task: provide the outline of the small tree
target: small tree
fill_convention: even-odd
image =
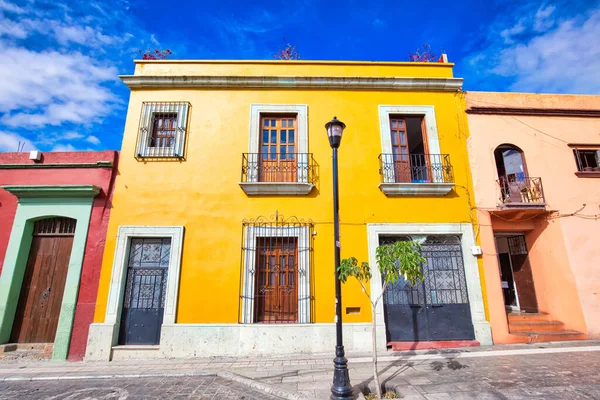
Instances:
[[[388,285],[397,281],[401,276],[412,285],[423,279],[422,264],[427,260],[420,254],[421,246],[417,243],[413,241],[400,241],[393,244],[378,246],[376,250],[376,257],[378,268],[382,277],[383,284],[381,294],[375,299],[372,298],[370,292],[365,285],[372,277],[371,268],[367,262],[363,262],[359,265],[358,260],[354,257],[342,260],[338,269],[341,282],[345,283],[349,277],[355,277],[361,286],[363,291],[369,299],[372,307],[372,342],[373,372],[376,385],[376,389],[378,398],[382,399],[380,383],[377,366],[376,316],[376,308],[384,293]]]
[[[283,60],[298,60],[301,58],[300,55],[296,49],[297,45],[292,45],[288,43],[287,43],[283,49],[278,50],[274,56],[273,57],[274,59]]]
[[[424,44],[422,49],[418,48],[415,52],[409,52],[409,61],[416,62],[435,62],[437,57],[431,50],[431,46],[428,44]]]
[[[141,55],[143,60],[162,60],[167,59],[168,56],[172,54],[172,52],[170,49],[162,50],[157,49],[151,50],[152,49],[148,49],[144,52],[141,51],[143,50],[139,50],[139,54]]]

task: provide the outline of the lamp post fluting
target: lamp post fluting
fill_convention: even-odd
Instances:
[[[332,150],[333,182],[334,224],[334,242],[335,264],[335,290],[336,300],[335,307],[336,315],[335,319],[336,325],[336,346],[335,351],[333,383],[332,383],[330,400],[340,400],[353,399],[353,391],[350,382],[347,364],[343,343],[342,320],[341,287],[341,283],[339,276],[338,268],[340,264],[340,244],[339,209],[338,168],[338,149],[340,145],[345,125],[335,117],[325,125]]]

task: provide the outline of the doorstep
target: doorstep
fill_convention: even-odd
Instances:
[[[111,360],[113,361],[130,360],[134,360],[155,359],[161,357],[160,346],[158,345],[120,345],[118,346],[113,346],[112,351]]]
[[[411,342],[407,341],[397,342],[388,342],[387,345],[391,347],[393,351],[426,350],[439,349],[468,348],[469,347],[479,347],[481,342],[474,340],[457,340],[455,341],[415,341]]]

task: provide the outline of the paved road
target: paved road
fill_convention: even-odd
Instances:
[[[275,400],[279,398],[215,376],[200,376],[196,377],[179,377],[141,378],[125,379],[121,378],[113,379],[95,379],[77,380],[0,382],[0,399],[11,399],[28,400],[32,399],[61,400],[121,400],[146,399],[151,400],[178,399],[261,400]]]

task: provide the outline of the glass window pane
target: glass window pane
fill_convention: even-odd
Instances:
[[[269,275],[269,286],[275,286],[275,274],[274,272],[270,272]]]
[[[271,154],[270,159],[272,160],[276,160],[277,158],[277,147],[275,146],[271,146]]]
[[[406,144],[406,136],[405,132],[399,132],[400,138],[400,143],[402,144]]]
[[[295,120],[291,119],[289,120],[288,121],[288,126],[290,127],[294,127],[294,121]]]
[[[279,285],[281,286],[285,286],[285,282],[286,274],[284,273],[280,273],[279,276],[280,276],[280,280]]]
[[[281,160],[285,160],[286,158],[286,146],[280,146],[280,158]]]
[[[267,159],[268,150],[268,146],[262,146],[262,159],[265,160]]]
[[[275,130],[271,130],[271,139],[270,143],[273,143],[271,144],[277,143],[277,131]]]
[[[276,125],[276,120],[274,119],[272,119],[270,124],[272,126],[270,127],[275,127]]]
[[[394,145],[398,145],[398,136],[396,132],[392,132],[391,137],[393,146]]]
[[[291,286],[295,286],[294,272],[288,272],[288,285]]]
[[[282,119],[282,127],[286,127],[286,122],[288,121],[284,119],[283,121]]]
[[[402,120],[398,120],[398,128],[403,128],[404,125],[404,121]]]
[[[396,120],[392,120],[391,122],[391,126],[392,128],[396,128],[397,126],[397,122]]]
[[[291,144],[295,143],[295,130],[290,129],[289,131],[288,129],[288,143],[292,143]]]
[[[262,139],[263,143],[268,143],[269,139],[269,134],[268,130],[263,130],[263,135]]]
[[[283,144],[287,142],[287,131],[285,130],[281,130],[280,135],[280,142]]]
[[[288,257],[288,262],[289,268],[290,270],[294,270],[295,266],[295,256],[291,255],[289,256]]]
[[[263,121],[263,125],[264,127],[268,127],[269,125],[269,121],[268,119],[264,119]]]

